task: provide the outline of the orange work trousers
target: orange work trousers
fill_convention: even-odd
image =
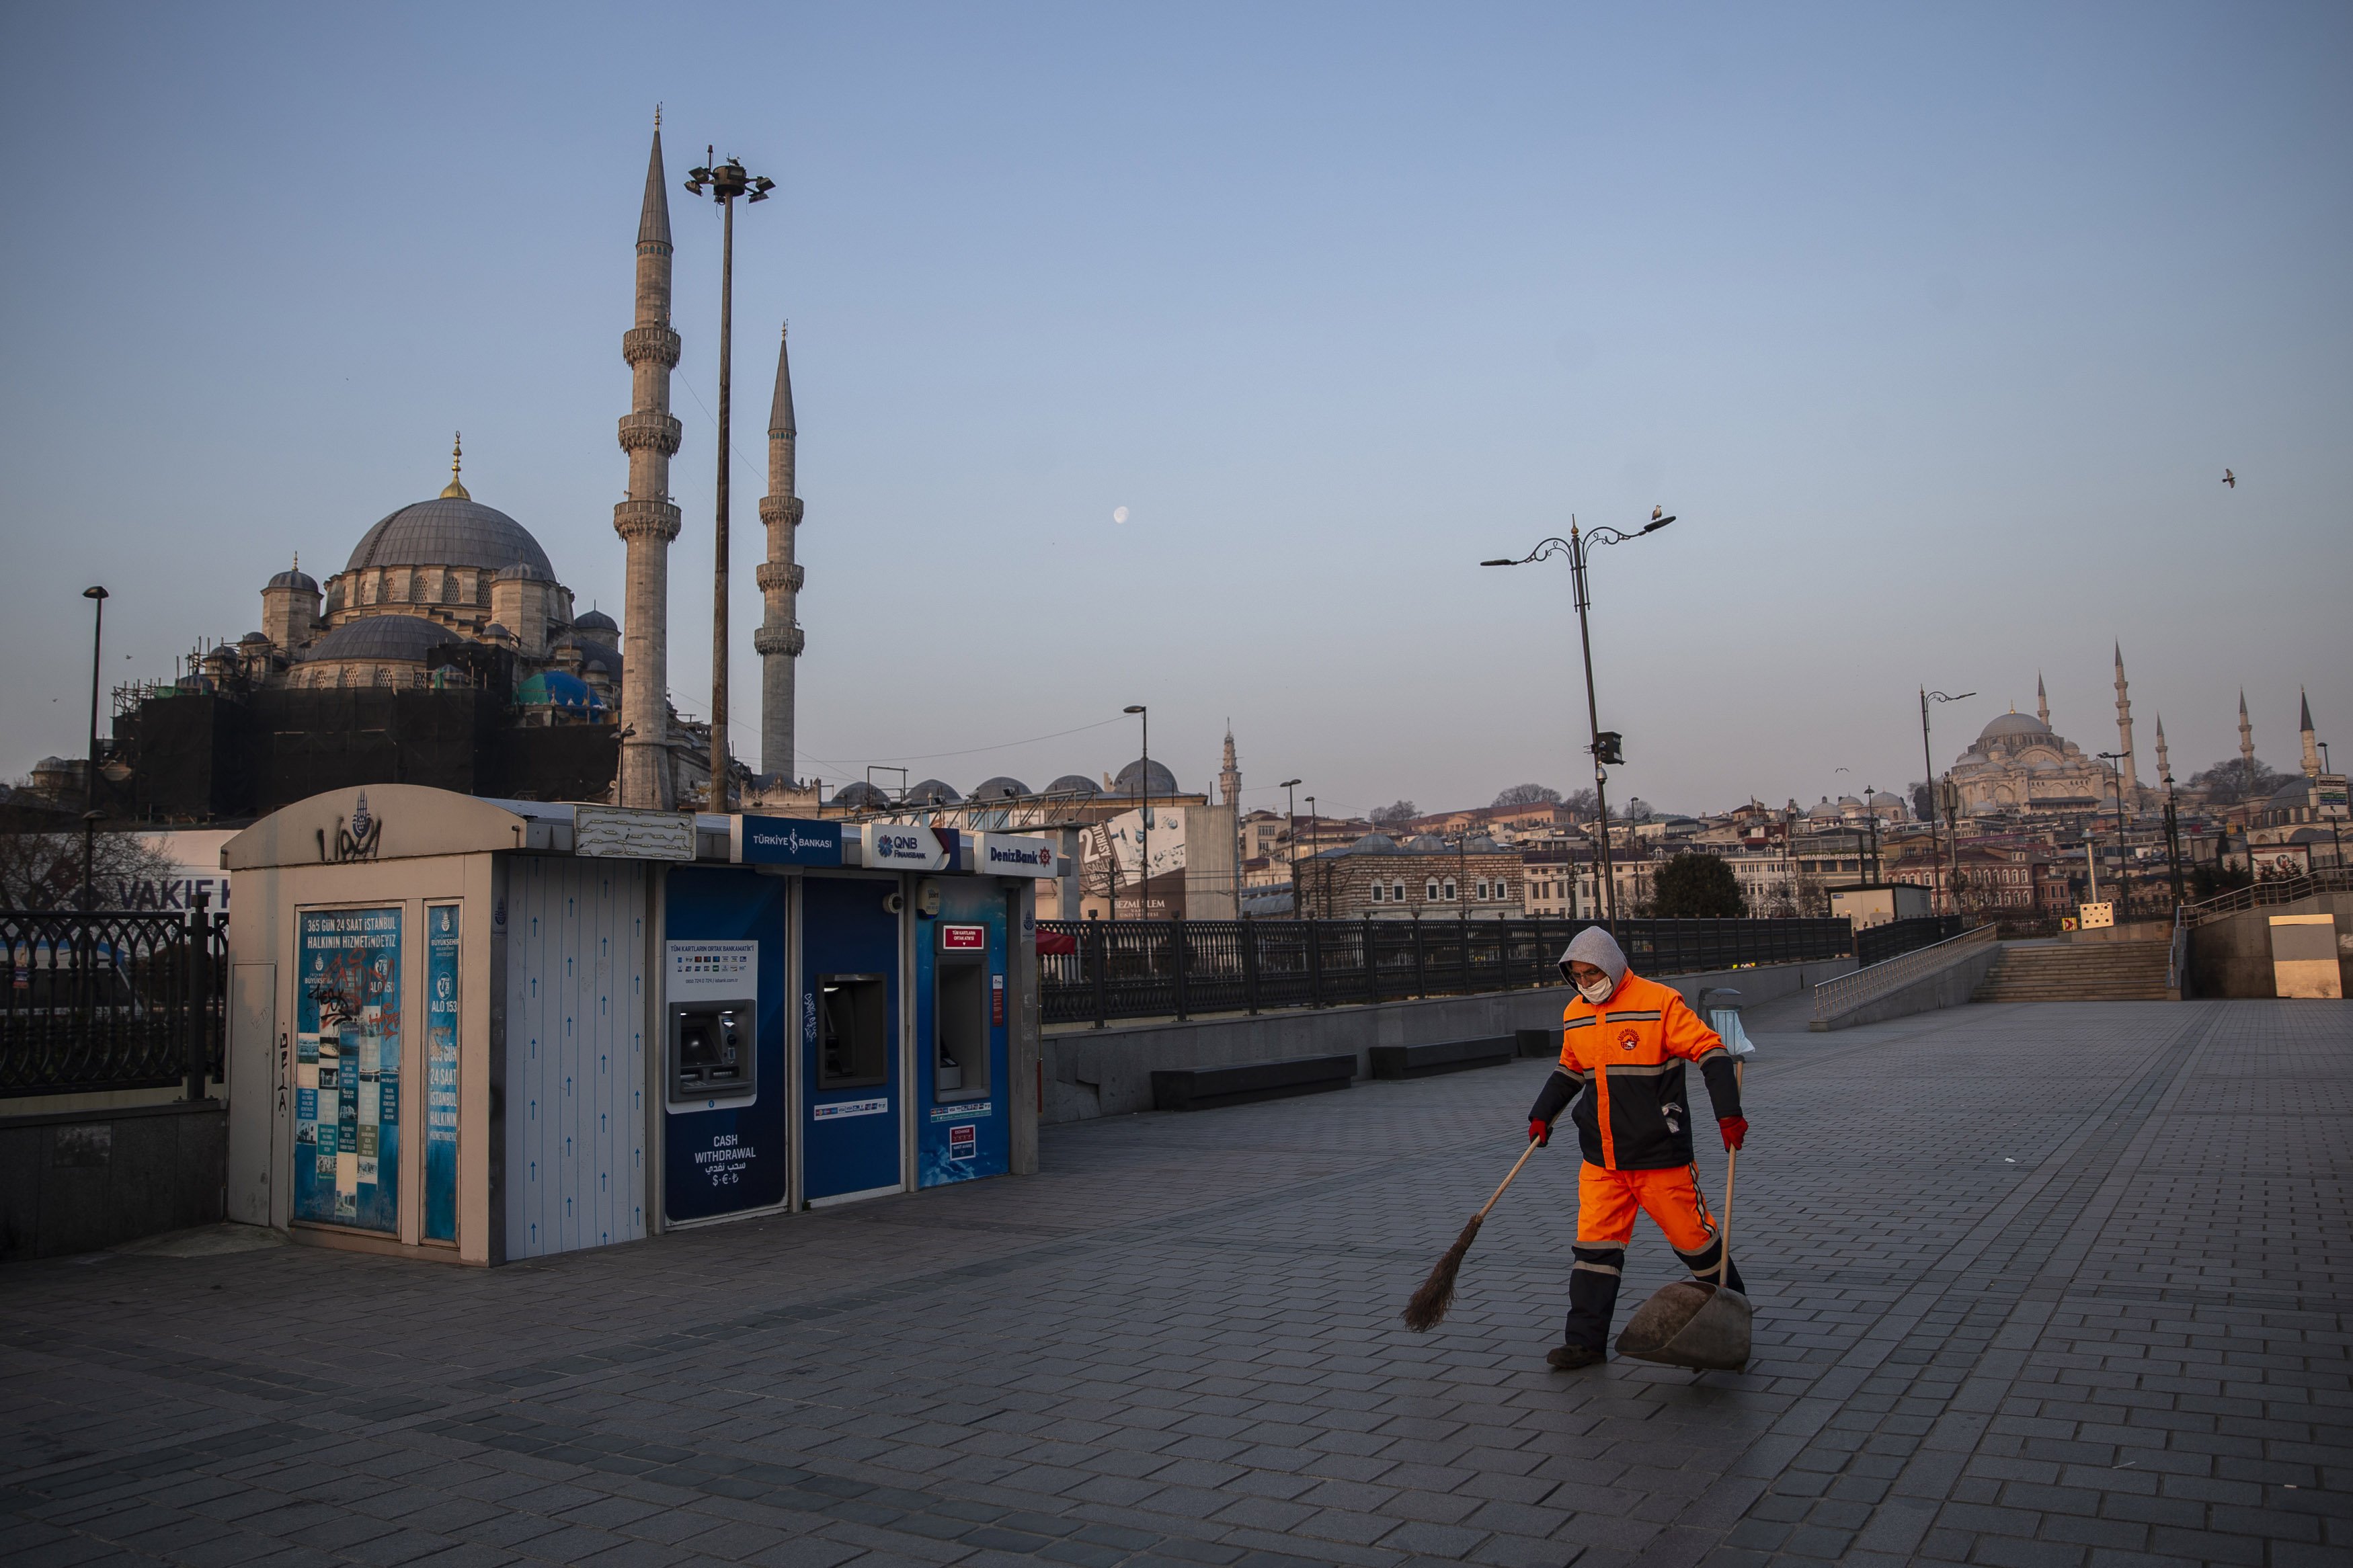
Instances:
[[[1695,1277],[1713,1278],[1722,1263],[1721,1237],[1690,1167],[1613,1171],[1588,1163],[1580,1167],[1577,1233],[1565,1335],[1567,1343],[1605,1349],[1637,1210],[1648,1214],[1660,1226],[1678,1258]],[[1733,1289],[1745,1290],[1736,1264],[1731,1265],[1725,1282]]]

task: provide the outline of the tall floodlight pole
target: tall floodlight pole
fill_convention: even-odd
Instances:
[[[1957,912],[1957,900],[1949,888],[1950,868],[1945,865],[1944,847],[1936,830],[1936,809],[1938,804],[1937,776],[1934,768],[1930,740],[1930,701],[1943,703],[1957,701],[1976,696],[1974,691],[1948,695],[1939,690],[1934,691],[1922,687],[1919,698],[1923,742],[1925,775],[1930,794],[1928,819],[1932,836],[1932,848],[1940,876],[1940,889],[1951,896],[1954,911]]]
[[[2120,763],[2131,753],[2117,752],[2097,753],[2102,759],[2110,761],[2116,796],[2116,813],[2119,831],[2118,903],[2121,920],[2128,921],[2130,917],[2128,849],[2123,778]]]
[[[739,197],[754,203],[766,199],[776,182],[765,177],[750,175],[739,160],[692,169],[684,188],[700,196],[707,188],[723,210],[723,263],[719,362],[711,767],[708,810],[725,813],[732,804],[727,763],[730,541],[729,536],[730,465],[732,455],[732,275],[733,206]]]
[[[1624,763],[1619,734],[1599,731],[1590,646],[1588,561],[1592,545],[1619,543],[1656,531],[1677,520],[1654,509],[1653,515],[1643,527],[1630,534],[1606,526],[1582,533],[1573,515],[1571,534],[1565,540],[1556,537],[1544,540],[1526,556],[1516,560],[1506,558],[1483,561],[1482,566],[1516,566],[1566,554],[1571,563],[1575,605],[1578,618],[1588,713],[1589,752],[1592,756],[1600,832],[1599,862],[1609,923],[1615,925],[1619,917],[1610,848],[1606,764]]]
[[[1151,875],[1148,848],[1150,815],[1149,793],[1148,713],[1145,705],[1128,705],[1124,710],[1124,713],[1138,716],[1140,721],[1142,754],[1138,766],[1140,850],[1139,906],[1139,919],[1149,919],[1149,882]]]
[[[1297,844],[1295,796],[1293,792],[1302,780],[1295,778],[1282,782],[1286,793],[1287,849],[1293,901],[1293,918],[1299,918],[1300,909],[1297,873]]]
[[[95,826],[100,816],[96,805],[96,750],[100,689],[103,604],[110,595],[104,586],[95,585],[84,590],[83,596],[94,603],[92,679],[85,771],[84,849],[81,905],[85,911],[95,908],[94,843]]]

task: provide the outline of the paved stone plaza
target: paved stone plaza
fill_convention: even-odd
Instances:
[[[96,1255],[0,1272],[0,1559],[21,1568],[88,1563],[765,1564],[1586,1564],[1937,1560],[2025,1567],[2204,1561],[2272,1568],[2353,1563],[2353,1420],[2346,1314],[2353,1303],[2353,1005],[2313,1002],[1983,1005],[1822,1037],[1786,1005],[1760,1015],[1734,1238],[1758,1303],[1758,1356],[1745,1373],[1694,1376],[1631,1362],[1566,1375],[1543,1365],[1565,1305],[1577,1163],[1573,1137],[1540,1154],[1484,1230],[1451,1320],[1427,1337],[1403,1331],[1397,1309],[1519,1150],[1541,1063],[1195,1115],[1149,1115],[1048,1129],[1044,1173],[478,1272],[281,1247],[222,1256]],[[1642,1222],[1620,1315],[1667,1277],[1668,1250]]]

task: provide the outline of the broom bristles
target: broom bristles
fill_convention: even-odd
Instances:
[[[1442,1321],[1454,1298],[1457,1277],[1461,1265],[1482,1226],[1483,1215],[1474,1215],[1409,1301],[1401,1315],[1406,1326],[1417,1332],[1426,1331]]]

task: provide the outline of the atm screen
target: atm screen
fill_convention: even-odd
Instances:
[[[818,1089],[829,1089],[881,1085],[888,1081],[889,1049],[885,978],[879,974],[831,974],[818,976]]]

